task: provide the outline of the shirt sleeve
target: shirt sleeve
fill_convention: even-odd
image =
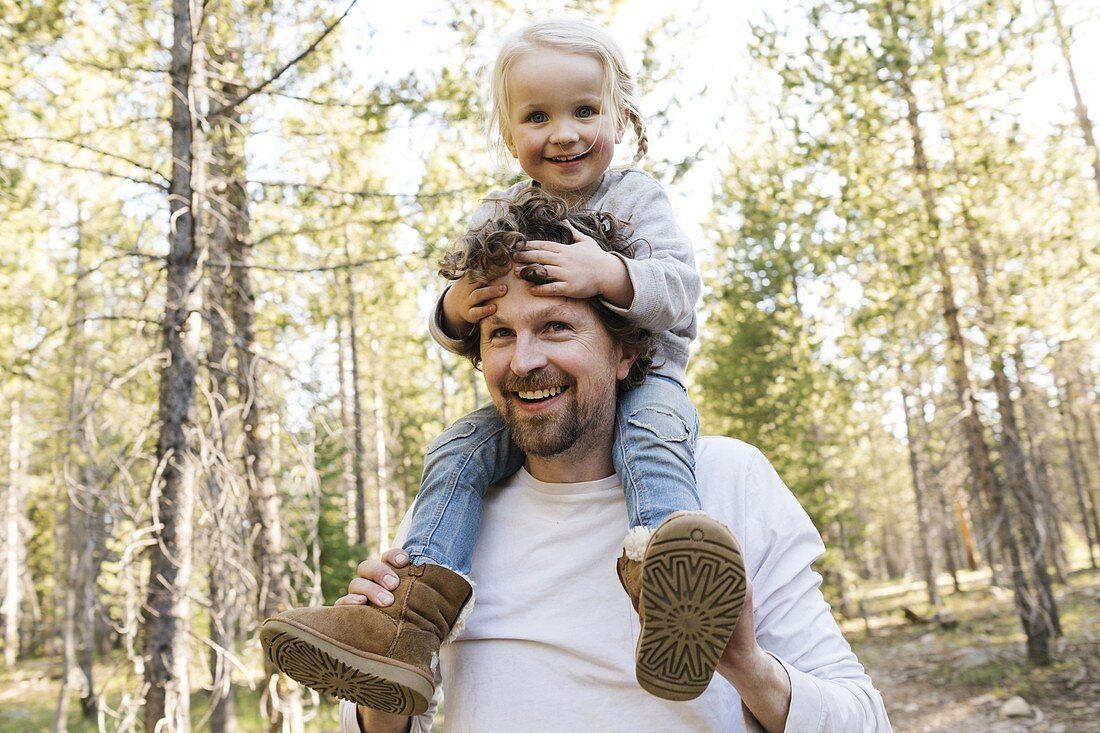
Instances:
[[[409,733],[431,733],[436,712],[442,697],[442,679],[438,667],[435,671],[435,693],[425,712],[417,716],[412,717]],[[340,728],[341,733],[363,733],[359,725],[356,704],[341,699],[339,708]],[[393,547],[401,547],[408,534],[411,524],[412,508],[411,505],[396,530]]]
[[[629,221],[635,242],[633,258],[620,256],[626,267],[634,292],[634,298],[629,308],[620,308],[605,302],[608,307],[636,325],[655,333],[668,331],[692,316],[702,291],[702,281],[696,265],[691,241],[677,224],[671,203],[665,191],[655,179],[640,171],[629,171],[619,185],[620,190],[606,201],[606,208],[619,217]]]
[[[759,548],[749,569],[753,591],[756,632],[760,645],[782,663],[791,681],[791,702],[785,732],[844,733],[854,731],[881,733],[892,731],[883,700],[843,636],[820,589],[821,576],[812,569],[812,563],[824,553],[824,544],[806,513],[766,459],[757,451],[748,468],[745,505],[756,508],[745,521],[746,546]]]

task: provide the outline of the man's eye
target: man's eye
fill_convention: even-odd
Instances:
[[[501,327],[501,328],[492,329],[489,333],[489,339],[497,339],[510,337],[513,334],[511,329]]]
[[[570,330],[570,326],[563,322],[552,322],[548,324],[548,330],[555,332],[562,332]]]
[[[581,118],[589,118],[597,115],[598,111],[594,108],[590,106],[584,106],[579,108],[577,112],[577,116]]]
[[[533,123],[540,124],[546,122],[549,118],[547,114],[542,112],[532,112],[528,117],[528,121]]]

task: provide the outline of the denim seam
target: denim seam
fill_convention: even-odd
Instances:
[[[452,472],[445,483],[445,499],[436,515],[432,517],[431,527],[427,534],[420,554],[425,555],[424,550],[430,547],[435,533],[439,528],[444,512],[453,497],[458,484],[458,480],[465,468],[482,446],[507,429],[502,425],[490,431],[466,453],[461,461]]]
[[[646,519],[648,513],[647,508],[643,504],[643,497],[637,490],[638,482],[633,472],[632,461],[627,460],[627,454],[628,450],[621,421],[616,420],[617,448],[620,454],[620,480],[629,485],[624,486],[634,497],[633,503],[639,524],[632,524],[636,517],[627,517],[631,527],[638,526],[648,526]],[[631,421],[628,416],[627,422]]]

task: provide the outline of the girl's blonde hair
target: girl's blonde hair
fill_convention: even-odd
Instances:
[[[517,59],[526,54],[548,49],[588,56],[597,60],[604,71],[604,103],[611,108],[617,130],[624,130],[628,124],[633,128],[637,143],[632,165],[637,163],[648,151],[648,142],[645,123],[638,106],[635,82],[627,68],[624,56],[620,48],[604,27],[588,20],[566,18],[549,20],[534,23],[506,40],[499,52],[492,73],[492,118],[502,138],[507,138],[509,128],[507,78]]]

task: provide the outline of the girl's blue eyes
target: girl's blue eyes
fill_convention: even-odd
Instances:
[[[588,119],[597,115],[598,111],[594,108],[590,106],[585,106],[578,109],[576,113],[577,118]],[[527,116],[528,121],[535,124],[541,124],[549,121],[549,115],[543,112],[534,112]]]

